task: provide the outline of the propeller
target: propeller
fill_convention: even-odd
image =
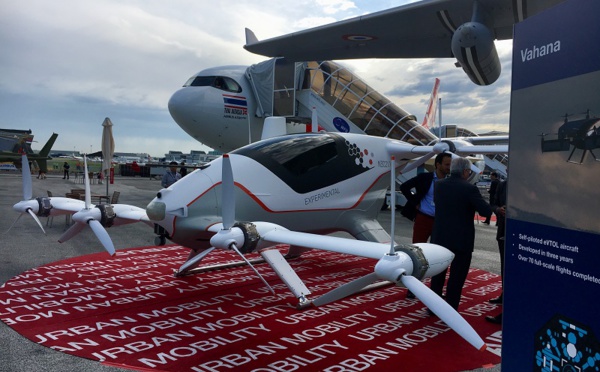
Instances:
[[[227,250],[232,250],[239,255],[256,274],[270,291],[271,293],[275,294],[273,289],[258,271],[246,258],[239,248],[244,246],[246,238],[243,230],[235,225],[235,188],[232,168],[229,154],[222,155],[222,197],[221,201],[222,219],[222,229],[217,232],[210,240],[212,246],[199,254],[188,260],[179,268],[178,273],[182,273],[196,266],[202,259],[216,248]]]
[[[8,233],[16,224],[24,213],[28,213],[36,222],[45,235],[46,232],[36,214],[40,208],[40,203],[36,200],[32,200],[32,179],[28,159],[26,154],[22,154],[21,160],[22,166],[23,190],[23,200],[13,206],[13,210],[21,213],[5,233]]]
[[[404,286],[413,293],[434,313],[463,338],[477,349],[484,350],[487,346],[481,338],[459,313],[416,277],[411,275],[416,269],[413,262],[414,258],[407,254],[398,254],[394,244],[394,212],[392,208],[391,246],[389,252],[380,259],[375,266],[373,272],[345,284],[313,300],[314,306],[321,306],[354,294],[371,284],[379,280],[386,280],[396,284]],[[395,159],[392,155],[391,179],[392,185],[395,181]],[[395,193],[392,191],[392,206],[395,201]],[[421,276],[426,273],[420,272]]]
[[[99,240],[105,249],[111,256],[115,254],[115,250],[114,245],[109,235],[100,221],[103,219],[103,212],[100,208],[92,207],[91,202],[90,184],[87,163],[87,156],[84,155],[85,199],[85,208],[72,215],[72,220],[76,223],[66,231],[65,231],[58,241],[62,243],[70,239],[79,233],[88,225]]]

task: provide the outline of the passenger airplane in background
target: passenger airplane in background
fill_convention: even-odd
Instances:
[[[479,85],[489,85],[497,79],[500,73],[500,64],[493,40],[511,39],[514,24],[559,3],[564,0],[431,0],[417,2],[343,21],[261,41],[250,30],[246,29],[246,51],[275,58],[252,66],[225,66],[206,69],[193,76],[169,100],[169,110],[175,121],[191,136],[217,150],[226,152],[260,139],[265,117],[282,116],[287,118],[288,132],[301,131],[293,123],[310,123],[313,108],[317,111],[318,126],[330,132],[360,133],[397,139],[416,144],[428,145],[440,140],[416,122],[414,117],[374,90],[344,67],[328,60],[371,58],[455,58],[472,81]],[[470,145],[453,139],[443,139],[451,149]],[[469,143],[475,143],[478,138],[468,138]]]
[[[332,133],[357,133],[400,140],[415,145],[432,145],[442,141],[452,153],[481,154],[491,153],[483,148],[464,149],[478,143],[482,138],[474,137],[440,139],[430,132],[427,127],[419,123],[414,115],[408,113],[371,87],[343,66],[332,61],[291,63],[280,57],[250,66],[226,66],[206,69],[192,76],[171,98],[168,105],[171,115],[178,125],[194,138],[212,148],[224,152],[230,151],[261,139],[266,118],[274,116],[285,117],[283,133],[311,132],[308,126],[315,116],[319,128]],[[434,88],[424,123],[431,125],[434,121],[439,83]],[[478,167],[483,170],[483,164],[479,162]]]

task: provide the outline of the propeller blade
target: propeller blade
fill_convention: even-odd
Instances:
[[[85,228],[86,224],[80,222],[76,222],[73,226],[71,226],[68,230],[64,232],[58,240],[61,243],[65,242],[72,238],[74,236],[78,234],[84,228]]]
[[[421,157],[406,165],[400,172],[403,173],[407,173],[417,168],[426,162],[433,157],[437,153],[431,152]]]
[[[32,198],[32,181],[31,172],[27,156],[23,153],[21,158],[22,166],[23,189],[23,200],[28,200]]]
[[[7,234],[16,224],[19,220],[21,218],[22,214],[19,214],[15,220],[6,232],[2,233],[5,234]]]
[[[473,346],[479,350],[484,350],[487,346],[481,338],[466,320],[452,307],[428,287],[413,276],[403,275],[401,277],[402,284],[407,288],[432,311],[458,334]]]
[[[258,276],[263,282],[273,295],[275,295],[275,293],[273,289],[264,278],[256,269],[237,248],[236,244],[231,244],[231,248],[245,261]]]
[[[222,210],[223,224],[223,229],[230,229],[235,222],[235,205],[234,182],[231,164],[228,154],[224,154],[222,158],[223,159],[222,170],[222,201],[221,206]]]
[[[91,201],[90,183],[87,165],[87,157],[88,156],[84,155],[84,170],[85,190],[85,209],[90,209]]]
[[[33,218],[37,223],[38,225],[42,230],[45,235],[46,233],[39,219],[36,215],[31,209],[27,209],[27,211]]]
[[[106,250],[111,256],[115,255],[115,249],[112,241],[108,233],[99,221],[91,219],[88,222],[88,223],[94,233]]]
[[[335,289],[328,292],[323,295],[312,301],[313,305],[318,306],[324,305],[338,300],[351,295],[359,291],[365,287],[371,284],[380,278],[373,272],[349,282]]]
[[[215,247],[210,247],[192,258],[183,263],[181,267],[179,268],[178,273],[182,273],[196,266],[197,263],[199,262],[207,255],[215,249]]]

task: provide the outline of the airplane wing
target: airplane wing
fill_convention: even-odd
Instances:
[[[460,138],[471,143],[476,144],[491,144],[508,143],[509,139],[509,135],[496,135],[492,136],[480,136],[462,137]]]
[[[410,154],[426,155],[437,154],[444,152],[449,152],[463,156],[471,154],[491,154],[508,153],[508,144],[496,145],[473,145],[463,140],[459,141],[443,140],[432,146],[409,146],[405,143],[397,141],[390,142],[387,146],[389,153],[397,156],[400,158],[405,158]]]
[[[280,244],[287,244],[304,247],[324,250],[375,259],[379,259],[389,252],[390,244],[386,244],[342,238],[324,235],[317,235],[313,234],[280,229],[276,229],[270,231],[263,236],[263,240]]]
[[[246,28],[246,44],[244,48],[253,53],[271,57],[283,57],[298,61],[365,58],[442,58],[453,57],[451,46],[451,39],[458,26],[472,20],[474,11],[473,0],[427,0],[401,6],[354,18],[261,41],[250,30]],[[512,39],[512,25],[563,0],[532,0],[515,2],[511,0],[478,0],[486,15],[486,23],[497,40]]]

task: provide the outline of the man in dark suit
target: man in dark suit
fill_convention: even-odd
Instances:
[[[488,191],[490,204],[492,204],[495,196],[496,190],[500,181],[498,178],[498,174],[495,171],[490,174],[491,181],[490,186]],[[490,215],[483,223],[489,225],[490,223],[491,217]]]
[[[413,229],[413,236],[412,243],[418,243],[427,242],[431,235],[435,213],[435,206],[433,202],[433,186],[435,182],[446,177],[450,171],[451,155],[448,153],[441,153],[436,156],[434,164],[435,170],[430,173],[421,173],[402,184],[400,190],[408,201],[400,213],[414,222]],[[414,188],[415,192],[411,192]]]
[[[490,206],[484,199],[476,186],[467,181],[472,172],[470,161],[464,158],[458,157],[452,160],[450,171],[450,177],[435,183],[434,200],[436,208],[434,224],[431,242],[445,247],[454,253],[455,257],[450,266],[450,273],[446,289],[446,300],[453,308],[458,309],[463,286],[468,273],[474,248],[475,233],[474,222],[475,211],[485,217],[491,216],[492,210]],[[442,294],[447,270],[431,278],[431,289],[439,295]]]

